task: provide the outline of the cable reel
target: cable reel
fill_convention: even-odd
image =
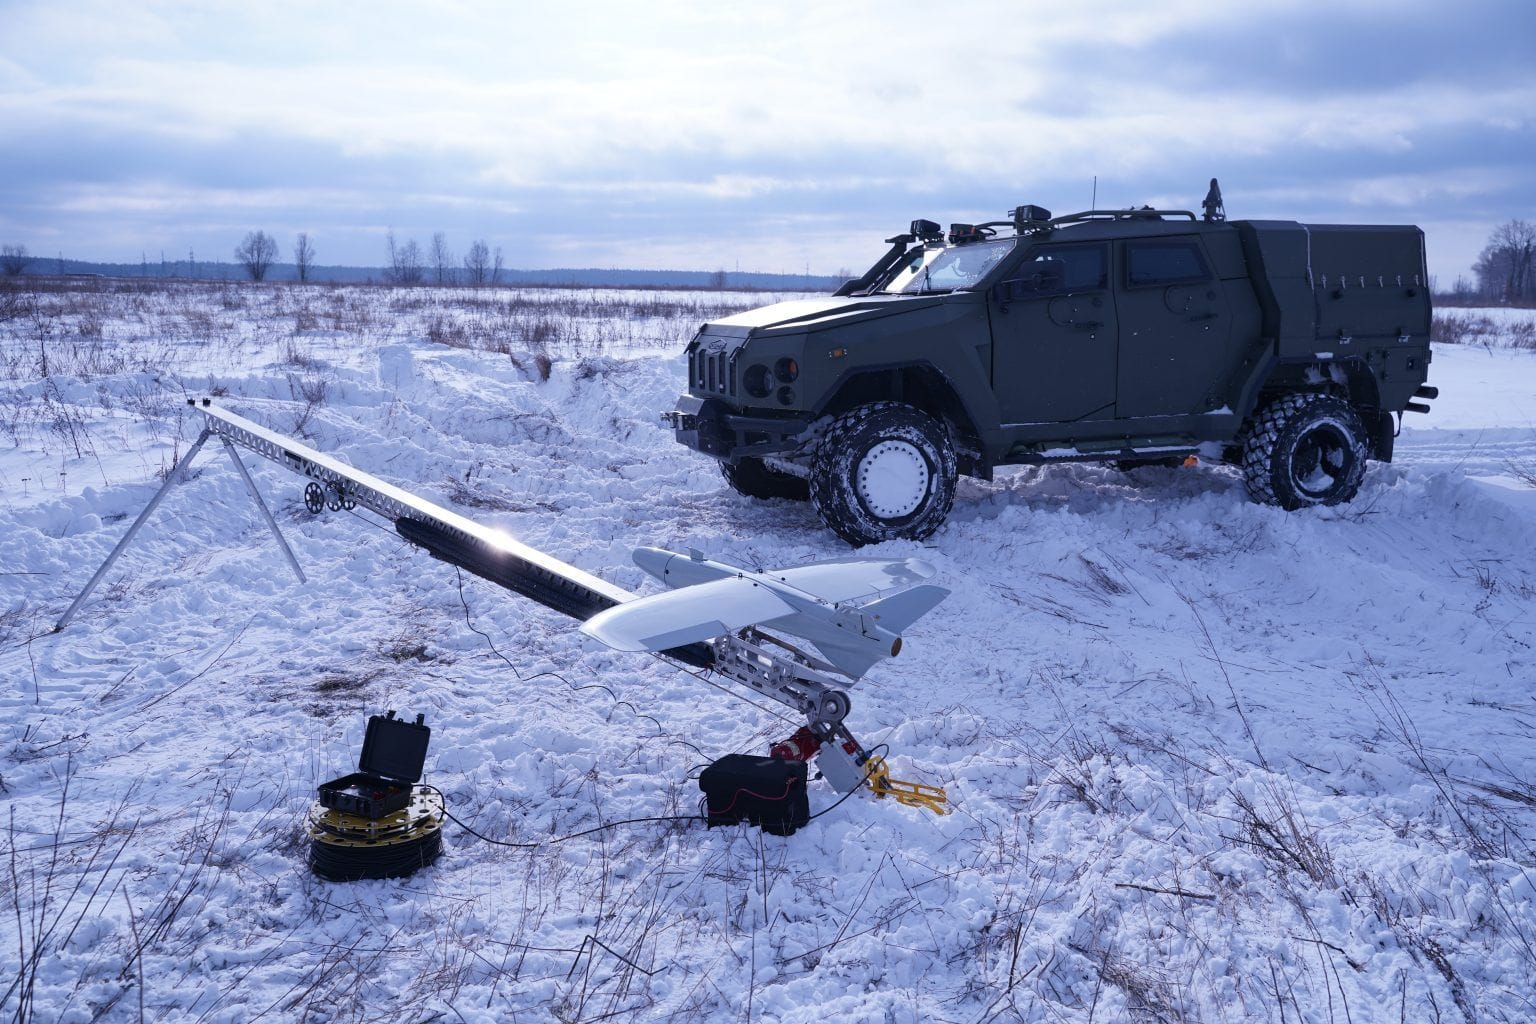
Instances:
[[[306,831],[311,841],[308,866],[321,879],[340,882],[406,877],[436,861],[442,852],[442,828],[445,818],[445,804],[441,793],[429,787],[414,787],[408,804],[403,808],[378,818],[344,812],[315,803],[306,820]]]
[[[309,864],[315,874],[331,882],[404,877],[434,862],[441,853],[442,829],[447,807],[442,793],[430,786],[419,786],[431,732],[420,714],[413,722],[389,713],[369,716],[357,771],[321,784],[305,825],[311,841]]]

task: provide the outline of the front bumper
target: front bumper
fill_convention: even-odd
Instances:
[[[736,412],[720,399],[681,395],[675,409],[661,415],[672,427],[679,442],[701,453],[727,461],[785,453],[795,448],[804,440],[812,418],[804,413],[766,413],[751,414]]]

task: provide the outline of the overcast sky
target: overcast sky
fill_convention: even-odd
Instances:
[[[1098,205],[1197,208],[1211,175],[1221,178],[1229,217],[1420,224],[1428,232],[1430,269],[1445,287],[1468,270],[1492,227],[1514,217],[1536,220],[1536,3],[1331,0],[813,3],[549,2],[109,2],[0,0],[0,243],[26,245],[34,255],[116,260],[230,259],[242,235],[257,227],[276,235],[288,260],[296,232],[309,231],[320,263],[382,264],[387,230],[425,245],[439,229],[459,254],[477,237],[503,247],[508,267],[622,267],[832,272],[864,268],[911,219],[989,220],[1026,201],[1063,213]]]

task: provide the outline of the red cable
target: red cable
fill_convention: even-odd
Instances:
[[[792,776],[787,780],[785,792],[777,797],[768,796],[743,788],[737,789],[730,803],[723,809],[718,811],[706,804],[708,815],[712,817],[725,815],[731,811],[742,793],[746,793],[761,800],[773,801],[777,802],[787,799],[797,779]]]

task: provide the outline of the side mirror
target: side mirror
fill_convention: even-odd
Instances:
[[[998,302],[1004,304],[1024,298],[1056,292],[1063,289],[1065,276],[1062,264],[1055,260],[1043,260],[1035,263],[1027,263],[1021,269],[1024,275],[1004,281],[993,287],[993,295]]]
[[[1054,292],[1062,289],[1064,285],[1064,273],[1060,265],[1053,262],[1036,269],[1029,279],[1032,291],[1039,293]]]

